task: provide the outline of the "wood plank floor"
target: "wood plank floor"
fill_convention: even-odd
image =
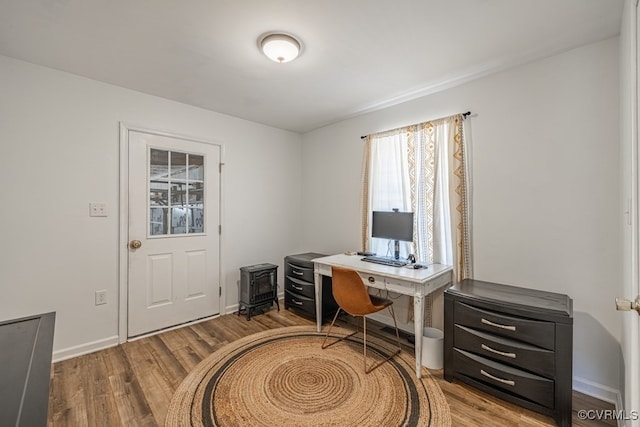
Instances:
[[[249,322],[244,316],[229,315],[155,335],[83,356],[55,363],[52,370],[48,426],[163,426],[167,408],[174,391],[190,370],[204,358],[222,346],[244,336],[272,328],[299,325],[312,325],[316,323],[285,310],[272,309],[263,314],[254,316]],[[441,370],[431,370],[431,374],[435,377],[443,391],[450,406],[454,426],[555,426],[552,419],[503,401],[455,381],[451,384],[443,379]],[[613,405],[573,392],[573,426],[617,425],[612,422],[578,420],[577,411],[581,409],[613,409]],[[407,351],[414,351],[408,346]]]

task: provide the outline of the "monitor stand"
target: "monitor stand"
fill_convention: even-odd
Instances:
[[[397,261],[399,258],[399,253],[400,255],[399,246],[399,242],[400,241],[396,240],[394,242],[394,257]]]

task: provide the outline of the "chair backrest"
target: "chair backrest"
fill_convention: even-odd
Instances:
[[[343,310],[352,315],[364,315],[373,313],[380,310],[381,307],[374,306],[360,275],[355,270],[332,266],[332,291],[334,298],[338,304]]]

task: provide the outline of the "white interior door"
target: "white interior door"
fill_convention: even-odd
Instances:
[[[631,13],[632,17],[633,51],[632,55],[634,79],[633,83],[635,96],[633,98],[631,135],[632,143],[632,166],[634,218],[632,222],[633,244],[632,256],[633,270],[629,296],[632,300],[636,296],[640,297],[640,216],[638,212],[640,197],[640,164],[638,140],[638,125],[640,121],[640,107],[639,103],[640,95],[638,83],[640,79],[640,69],[638,65],[640,54],[640,34],[638,30],[640,26],[640,17],[638,13],[638,3],[634,2]],[[623,338],[623,351],[625,351],[625,407],[631,418],[628,426],[633,427],[640,427],[640,421],[638,417],[640,409],[640,309],[637,316],[625,312],[623,331],[627,334]]]
[[[628,21],[622,23],[629,26],[629,45],[630,56],[628,64],[631,68],[628,85],[623,87],[623,126],[622,135],[624,139],[623,150],[623,159],[630,158],[629,172],[624,174],[623,191],[631,196],[628,201],[628,218],[623,233],[623,264],[628,267],[628,274],[623,282],[623,293],[629,304],[625,309],[636,308],[637,313],[629,312],[623,313],[622,340],[624,363],[624,406],[626,419],[625,425],[629,427],[640,427],[640,310],[630,302],[636,297],[640,298],[640,173],[640,162],[638,140],[638,125],[640,121],[640,95],[638,83],[640,79],[639,57],[640,35],[638,31],[640,24],[637,1],[629,1],[624,5],[629,8]],[[623,172],[627,166],[623,164]]]
[[[220,313],[220,256],[219,249],[220,231],[220,147],[177,137],[129,130],[128,204],[129,208],[128,225],[128,336],[132,337]]]
[[[640,296],[640,228],[638,211],[640,198],[640,176],[639,172],[640,165],[638,139],[638,125],[640,121],[640,107],[639,102],[640,96],[638,84],[640,77],[640,70],[638,66],[640,54],[640,34],[638,30],[640,26],[640,17],[638,13],[638,4],[636,1],[632,13],[634,25],[632,25],[635,42],[634,56],[635,92],[632,129],[633,159],[634,164],[633,169],[635,214],[633,231],[634,235],[634,276],[631,283],[632,293],[629,297]],[[626,338],[627,342],[622,344],[627,353],[625,358],[628,362],[625,367],[625,406],[628,412],[635,411],[630,422],[630,427],[640,427],[640,421],[637,416],[640,408],[640,316],[628,316],[623,321],[627,323],[623,328],[628,334]]]

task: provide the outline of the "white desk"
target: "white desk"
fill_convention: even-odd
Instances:
[[[332,276],[331,266],[350,268],[358,272],[367,286],[414,297],[415,352],[417,377],[421,378],[422,346],[422,338],[424,318],[424,297],[434,291],[447,285],[452,282],[452,267],[438,264],[429,265],[427,269],[411,269],[404,267],[393,267],[361,261],[362,256],[339,254],[314,259],[315,294],[317,331],[320,332],[322,327],[322,276]]]

